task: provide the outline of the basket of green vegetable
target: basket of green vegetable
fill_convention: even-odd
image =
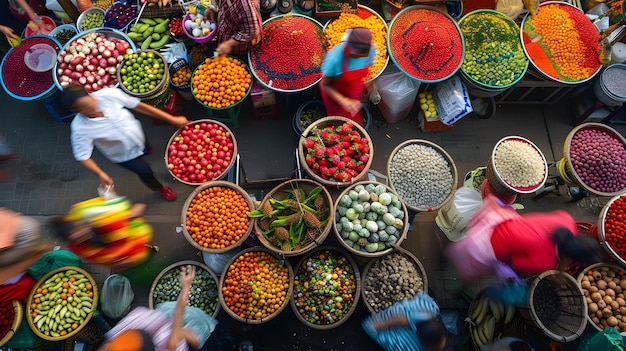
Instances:
[[[265,247],[274,252],[287,256],[294,256],[304,253],[321,244],[327,237],[332,227],[333,217],[333,206],[331,194],[320,183],[307,179],[297,179],[284,182],[270,191],[263,200],[259,209],[250,212],[249,216],[255,219],[254,226],[258,239]]]
[[[58,40],[61,45],[64,45],[79,32],[74,24],[64,24],[57,27],[51,31],[48,35],[49,36],[53,37]]]
[[[408,230],[408,210],[394,190],[381,183],[372,181],[363,181],[345,189],[338,197],[335,204],[335,219],[333,223],[336,234],[340,243],[350,252],[359,256],[370,257],[378,257],[390,252],[395,245],[399,245],[404,239]]]
[[[149,308],[153,308],[160,303],[170,301],[176,301],[181,290],[180,277],[180,267],[188,265],[192,265],[196,266],[196,271],[194,280],[191,286],[189,298],[187,305],[199,308],[215,319],[219,311],[217,277],[207,266],[199,262],[190,260],[185,260],[173,264],[165,268],[158,274],[153,283],[150,290],[148,304]]]

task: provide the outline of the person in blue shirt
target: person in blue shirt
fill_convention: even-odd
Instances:
[[[362,108],[361,99],[366,90],[365,79],[377,53],[376,47],[372,43],[372,34],[368,28],[358,27],[349,30],[346,34],[348,39],[335,46],[326,54],[321,67],[322,75],[320,83],[320,92],[328,116],[341,116],[354,120],[364,127],[364,119],[361,113]]]
[[[438,306],[428,294],[422,292],[417,294],[413,299],[401,301],[367,318],[362,322],[362,326],[370,337],[386,350],[419,351],[440,351],[444,349],[446,342],[446,330],[440,319],[440,311]]]

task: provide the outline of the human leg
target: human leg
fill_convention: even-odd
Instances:
[[[161,197],[166,200],[171,201],[175,199],[176,195],[174,191],[170,188],[161,184],[154,176],[154,174],[150,167],[140,156],[134,159],[127,161],[119,163],[118,164],[123,167],[137,174],[142,182],[151,189],[160,192]]]

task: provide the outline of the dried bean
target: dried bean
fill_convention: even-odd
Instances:
[[[494,160],[495,162],[495,167],[502,179],[514,187],[527,187],[534,186],[543,180],[545,173],[545,162],[538,150],[528,143],[520,140],[505,140],[496,147]]]

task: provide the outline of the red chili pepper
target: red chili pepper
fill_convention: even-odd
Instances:
[[[610,206],[605,217],[604,224],[604,235],[606,241],[616,254],[623,258],[626,258],[626,246],[623,239],[626,232],[626,223],[621,218],[625,208],[626,208],[626,194],[616,199]]]
[[[173,18],[169,23],[168,25],[171,33],[177,36],[179,35],[183,35],[184,34],[183,27],[183,20],[180,18]]]

